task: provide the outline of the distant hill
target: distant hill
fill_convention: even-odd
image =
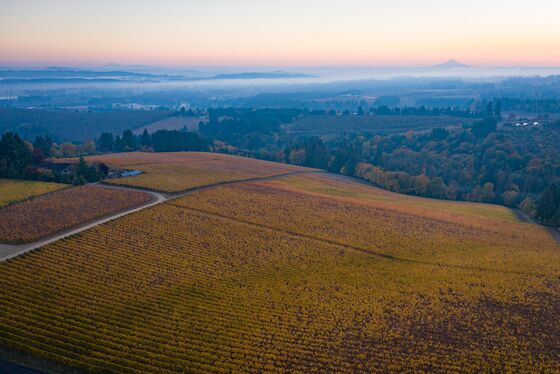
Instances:
[[[85,70],[78,70],[59,68],[49,68],[40,70],[24,69],[20,70],[18,69],[0,70],[0,78],[18,78],[22,79],[37,78],[88,78],[119,77],[153,78],[186,78],[182,76],[157,75],[155,74],[139,73],[127,71],[107,71]]]
[[[313,76],[299,73],[278,72],[249,72],[243,73],[223,74],[217,75],[209,79],[216,79],[220,80],[227,79],[274,79],[297,78],[301,78],[311,77]]]
[[[121,70],[112,70],[110,71],[98,70],[75,69],[58,67],[50,67],[42,69],[0,69],[0,84],[44,83],[82,83],[87,82],[92,83],[131,82],[129,81],[142,82],[175,81],[209,80],[244,79],[273,79],[300,78],[311,77],[310,75],[278,71],[274,72],[248,72],[225,74],[220,74],[212,76],[190,77],[184,75],[172,74],[156,74],[145,72],[137,72]]]
[[[185,80],[189,78],[179,75],[163,75],[125,71],[108,71],[86,70],[78,70],[62,68],[47,68],[45,69],[0,69],[0,84],[28,84],[32,83],[36,84],[47,83],[100,83],[137,82],[149,82],[168,81]]]

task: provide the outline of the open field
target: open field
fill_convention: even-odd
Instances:
[[[145,129],[150,133],[155,132],[159,130],[177,130],[181,129],[185,127],[190,131],[198,130],[198,126],[200,122],[206,122],[209,120],[206,118],[192,117],[187,117],[173,116],[146,125],[138,128],[133,131],[134,134],[141,135]]]
[[[80,187],[68,188],[21,202],[0,209],[0,241],[14,243],[34,241],[57,233],[98,218],[146,203],[151,199],[150,195],[144,192],[105,188],[100,186],[87,185]]]
[[[385,115],[367,115],[363,116],[351,115],[346,116],[322,115],[309,115],[301,118],[292,123],[284,126],[289,133],[320,135],[329,135],[350,132],[367,132],[387,134],[400,132],[404,132],[410,130],[424,130],[436,127],[459,126],[465,122],[472,122],[472,119],[464,118],[458,118],[446,116],[407,116]]]
[[[271,181],[224,186],[178,198],[100,226],[0,265],[0,344],[89,371],[179,372],[280,371],[356,371],[560,371],[560,327],[556,321],[560,308],[560,248],[542,227],[518,222],[508,210],[494,206],[436,201],[393,194],[336,177],[321,175],[298,175]]]
[[[0,179],[0,207],[30,198],[36,196],[55,191],[68,187],[68,185],[55,183],[19,180],[7,179]]]
[[[107,180],[113,184],[146,188],[166,192],[177,192],[202,186],[223,182],[271,176],[299,170],[310,170],[301,167],[221,154],[196,152],[158,153],[151,153],[133,152],[90,157],[88,161],[97,160],[118,168],[141,170],[145,173],[137,176]]]

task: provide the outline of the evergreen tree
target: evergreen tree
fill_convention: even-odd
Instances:
[[[122,145],[122,149],[125,151],[131,151],[136,149],[136,138],[134,134],[133,134],[131,130],[125,130],[122,135],[121,139]]]
[[[110,152],[114,150],[114,139],[113,134],[107,132],[103,132],[105,133],[102,133],[97,143],[97,148],[102,152]]]
[[[553,184],[547,188],[540,198],[537,203],[536,216],[540,219],[546,222],[551,221],[552,219],[560,208],[560,185]]]
[[[7,177],[20,178],[25,175],[27,167],[31,165],[33,161],[32,151],[17,134],[8,132],[3,134],[0,140],[0,175]]]
[[[147,130],[145,128],[144,130],[141,139],[141,145],[146,146],[150,146],[151,144],[150,136]]]
[[[361,116],[365,115],[364,114],[364,111],[361,105],[358,108],[357,114]]]

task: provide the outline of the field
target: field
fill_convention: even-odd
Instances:
[[[292,123],[285,126],[288,133],[314,135],[321,136],[334,135],[349,132],[367,132],[387,134],[393,133],[404,132],[408,130],[424,130],[436,127],[459,126],[464,122],[472,121],[471,119],[448,117],[450,116],[416,116],[370,115],[363,116],[351,115],[346,116],[320,115],[309,115],[301,118]]]
[[[55,191],[68,187],[67,185],[55,183],[30,181],[6,179],[0,179],[0,207],[20,201],[36,196]]]
[[[178,130],[186,127],[189,131],[193,131],[197,130],[200,122],[207,122],[207,118],[191,117],[183,117],[176,116],[172,117],[169,117],[146,125],[141,127],[134,130],[133,133],[137,135],[141,135],[145,129],[150,133],[155,132],[159,130]]]
[[[108,180],[113,184],[141,187],[164,192],[177,192],[216,183],[270,176],[306,169],[295,166],[221,154],[194,152],[172,153],[148,153],[134,152],[91,157],[87,159],[101,161],[111,166],[120,168],[141,170],[145,173],[137,176]]]
[[[0,241],[13,243],[34,241],[41,238],[46,237],[73,227],[141,204],[150,201],[151,197],[149,194],[142,192],[113,189],[96,186],[84,186],[65,189],[24,201],[20,203],[8,206],[0,209]]]
[[[324,175],[297,175],[269,181],[251,182],[200,191],[115,220],[0,265],[0,344],[88,371],[146,372],[371,371],[476,371],[551,372],[560,370],[560,325],[556,322],[560,307],[560,248],[542,227],[518,222],[508,209],[486,205],[437,201],[398,195],[336,177]]]

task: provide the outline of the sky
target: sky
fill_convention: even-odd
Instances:
[[[468,64],[488,66],[560,66],[560,0],[520,0],[422,0],[199,0],[0,0],[0,64],[24,65],[137,64],[169,66],[414,66],[435,64],[453,58]]]

